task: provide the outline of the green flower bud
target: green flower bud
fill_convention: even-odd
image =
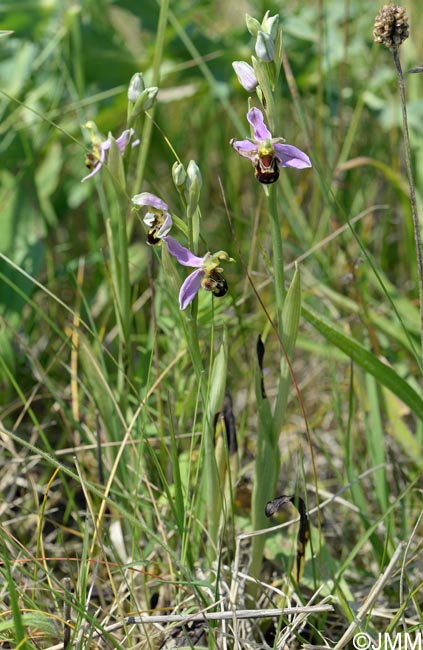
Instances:
[[[179,162],[175,162],[172,167],[172,175],[173,181],[177,189],[180,190],[185,184],[187,176],[183,165]]]
[[[131,114],[131,119],[132,121],[137,117],[143,112],[149,109],[153,105],[157,95],[158,91],[158,87],[146,87],[142,92],[137,99]]]
[[[147,110],[152,107],[156,99],[159,89],[158,87],[149,87],[144,90],[143,95],[142,93],[143,99],[142,110]]]
[[[267,12],[263,20],[261,25],[262,31],[270,35],[273,41],[275,41],[278,32],[279,22],[279,15],[269,16],[268,15],[269,12]]]
[[[256,37],[258,33],[258,32],[261,28],[260,22],[248,14],[246,14],[246,25],[248,30],[252,36]]]
[[[128,91],[128,100],[135,104],[138,99],[142,93],[145,89],[145,85],[142,73],[135,73],[132,77],[129,84]]]
[[[200,194],[202,183],[202,177],[198,165],[192,160],[188,163],[187,172],[186,187],[188,191],[188,196],[187,215],[193,219],[195,214],[196,217],[193,223],[194,240],[195,242],[199,232],[198,213],[197,209],[199,202]]]
[[[187,170],[187,187],[189,192],[194,183],[198,184],[200,190],[202,186],[202,178],[200,170],[197,164],[194,160],[191,160],[188,165]]]

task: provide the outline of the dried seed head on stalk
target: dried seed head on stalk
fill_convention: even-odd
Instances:
[[[409,36],[409,30],[408,17],[404,8],[395,4],[388,4],[383,6],[379,13],[375,19],[373,34],[375,43],[382,43],[389,48],[397,47],[403,43]]]

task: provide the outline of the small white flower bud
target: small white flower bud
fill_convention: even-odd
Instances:
[[[135,104],[135,103],[145,89],[145,85],[142,73],[135,73],[132,77],[129,84],[128,91],[128,100]]]
[[[262,31],[259,31],[257,35],[255,47],[255,51],[258,59],[264,62],[269,62],[273,61],[275,52],[274,42],[269,34]]]
[[[172,167],[172,175],[173,181],[175,185],[178,189],[184,186],[187,176],[183,165],[179,162],[175,162]]]
[[[195,181],[198,185],[199,190],[202,186],[202,178],[200,170],[197,164],[194,160],[191,160],[188,165],[187,170],[187,186],[188,190],[190,190]]]
[[[257,88],[258,83],[253,67],[247,63],[242,61],[234,61],[232,65],[237,76],[239,82],[243,88],[249,92],[253,92]]]

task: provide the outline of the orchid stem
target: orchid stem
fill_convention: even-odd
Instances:
[[[268,523],[264,508],[266,502],[273,498],[278,478],[280,463],[278,446],[280,425],[283,419],[286,405],[286,378],[281,374],[279,381],[277,398],[273,415],[267,398],[263,398],[260,388],[256,386],[258,409],[258,438],[259,442],[256,461],[256,473],[253,492],[252,515],[254,530],[265,528]],[[273,251],[274,281],[276,297],[277,317],[277,325],[279,336],[283,339],[283,308],[285,296],[283,253],[283,247],[279,220],[277,200],[277,185],[265,187],[268,203]],[[250,573],[254,578],[259,578],[261,569],[265,537],[256,535],[253,540]],[[257,583],[252,583],[248,588],[250,596],[254,599],[257,591]]]
[[[277,322],[279,335],[283,339],[283,328],[282,313],[285,295],[284,271],[283,246],[280,228],[277,199],[277,185],[273,185],[266,188],[270,221],[273,252],[273,259],[276,299],[277,313]]]

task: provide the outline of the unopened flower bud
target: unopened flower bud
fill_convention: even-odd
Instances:
[[[131,123],[143,112],[149,109],[153,105],[157,95],[158,91],[158,87],[146,87],[141,93],[137,99],[132,111],[131,116]]]
[[[261,28],[260,22],[248,14],[247,13],[245,17],[246,21],[246,25],[249,32],[252,36],[256,37],[258,33]]]
[[[259,31],[257,35],[255,47],[255,51],[258,59],[264,62],[270,62],[274,59],[274,55],[275,51],[274,42],[271,36],[263,31]]]
[[[189,218],[192,218],[197,212],[202,184],[202,177],[198,165],[192,160],[188,163],[187,172],[186,187],[188,191],[188,197],[187,214]]]
[[[128,91],[128,100],[135,104],[141,94],[145,89],[145,85],[142,73],[135,73],[132,77],[129,84]]]
[[[156,99],[158,92],[159,88],[154,86],[155,87],[149,87],[145,89],[142,95],[143,99],[142,106],[142,110],[147,110],[152,107]]]
[[[175,162],[172,167],[172,175],[173,181],[177,189],[179,189],[183,187],[185,183],[187,176],[183,165],[179,162]]]
[[[389,4],[383,6],[379,13],[375,19],[373,34],[375,43],[383,43],[388,48],[398,47],[401,43],[409,37],[409,30],[408,18],[404,8],[398,5]]]
[[[253,92],[257,88],[258,83],[253,67],[247,63],[242,61],[234,61],[232,65],[237,76],[239,82],[243,88],[249,92]]]
[[[262,22],[261,27],[262,31],[270,35],[273,41],[275,41],[278,32],[279,22],[279,15],[277,14],[273,16],[268,16],[269,12],[266,12],[265,16]]]
[[[198,184],[199,189],[201,189],[202,183],[202,178],[200,170],[197,164],[194,160],[191,160],[188,165],[187,170],[187,187],[189,191],[194,183]]]

